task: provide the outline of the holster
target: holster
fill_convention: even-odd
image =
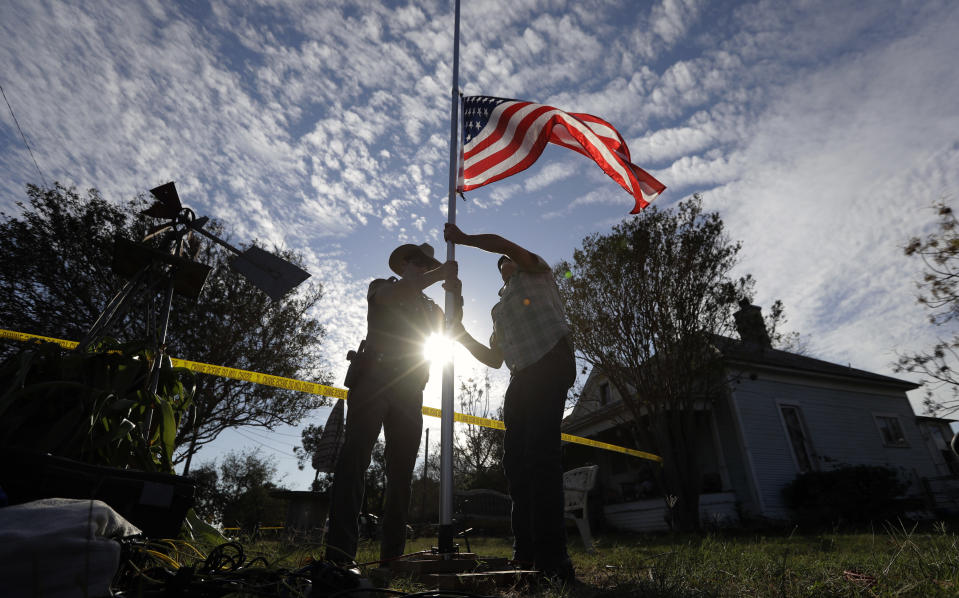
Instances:
[[[366,351],[366,341],[364,338],[360,343],[357,351],[351,350],[347,353],[346,359],[350,362],[344,381],[344,385],[348,388],[352,388],[362,375],[363,371],[366,367],[367,358]]]

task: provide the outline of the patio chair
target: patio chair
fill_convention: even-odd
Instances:
[[[598,465],[590,465],[565,472],[563,476],[565,500],[565,516],[574,520],[582,538],[586,551],[590,553],[594,552],[593,541],[590,530],[587,507],[587,494],[595,486]]]

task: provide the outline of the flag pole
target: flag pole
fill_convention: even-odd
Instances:
[[[454,533],[452,520],[453,504],[453,448],[454,374],[452,355],[443,369],[442,392],[440,483],[439,527],[438,550],[441,554],[451,555],[454,551],[453,539]],[[458,78],[460,0],[454,0],[454,29],[452,70],[449,185],[448,210],[448,222],[452,224],[456,223],[456,191],[458,164],[458,115],[459,101]],[[451,329],[453,316],[457,307],[457,299],[453,292],[447,291],[445,297],[445,323],[447,331]],[[455,260],[455,245],[451,242],[447,242],[447,260]]]

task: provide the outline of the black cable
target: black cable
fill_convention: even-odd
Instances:
[[[228,542],[217,546],[213,549],[198,570],[203,573],[213,573],[225,571],[235,571],[241,567],[244,561],[244,552],[241,544],[234,542]],[[236,556],[231,556],[225,553],[231,548],[236,551]]]
[[[388,588],[363,587],[361,579],[354,571],[321,561],[293,570],[283,568],[271,569],[266,557],[258,556],[246,562],[243,546],[236,542],[223,543],[212,549],[206,559],[191,566],[183,566],[174,571],[161,566],[148,566],[152,559],[137,551],[147,545],[139,540],[120,541],[124,548],[123,573],[118,572],[111,587],[118,597],[163,598],[173,595],[191,598],[220,598],[237,593],[268,598],[289,597],[298,593],[308,594],[317,598],[346,598],[360,594],[368,595],[375,593],[388,597],[421,598],[492,598],[484,595],[461,591],[433,589],[414,593]],[[137,560],[141,561],[139,566],[132,564]]]
[[[415,593],[404,594],[404,598],[494,598],[496,597],[455,590],[446,590],[434,589]]]
[[[271,568],[266,557],[258,556],[247,562],[242,545],[234,542],[224,543],[212,549],[209,556],[193,565],[185,565],[173,570],[163,566],[155,566],[157,560],[141,551],[149,544],[141,541],[121,540],[123,558],[119,570],[113,581],[111,588],[117,596],[135,598],[167,598],[174,596],[188,598],[221,598],[238,593],[249,596],[261,596],[265,598],[288,598],[308,595],[310,591],[310,576],[284,568]]]
[[[269,563],[266,558],[262,556],[258,556],[251,560],[246,564],[244,568],[250,568],[255,566],[258,561],[262,561],[263,567],[268,569],[270,567]]]
[[[338,598],[343,596],[347,596],[351,594],[373,592],[375,592],[405,597],[409,595],[405,592],[388,588],[355,587],[335,592],[326,596],[326,598]]]

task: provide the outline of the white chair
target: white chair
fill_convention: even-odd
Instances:
[[[589,525],[587,506],[587,494],[595,485],[598,466],[593,465],[578,468],[565,472],[563,476],[565,500],[565,516],[574,520],[582,538],[586,551],[590,553],[594,552],[593,543]]]

